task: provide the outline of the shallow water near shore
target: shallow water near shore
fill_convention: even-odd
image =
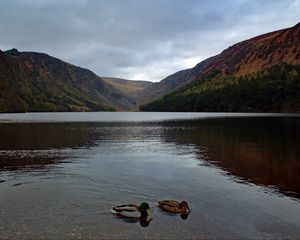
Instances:
[[[31,238],[140,239],[187,239],[228,238],[232,239],[251,238],[280,238],[299,239],[300,233],[300,115],[268,114],[185,113],[28,113],[26,114],[0,114],[0,239]],[[139,222],[118,218],[109,212],[112,206],[129,203],[140,204],[144,200],[152,206],[152,220],[147,227],[141,226]],[[169,214],[159,210],[155,202],[166,199],[186,200],[192,210],[187,219],[183,219],[178,215]]]

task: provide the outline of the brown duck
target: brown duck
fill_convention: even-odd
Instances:
[[[185,201],[180,202],[173,200],[163,200],[158,202],[158,206],[163,210],[168,211],[166,212],[176,213],[180,213],[187,214],[191,211],[189,207],[187,202]]]

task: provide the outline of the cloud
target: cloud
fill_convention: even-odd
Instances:
[[[161,0],[157,1],[149,0],[68,0],[64,1],[56,0],[12,0],[0,2],[0,49],[6,49],[15,47],[21,50],[44,52],[72,63],[90,69],[100,76],[113,76],[133,79],[142,78],[149,80],[157,81],[176,71],[191,67],[199,61],[216,54],[235,43],[263,33],[295,25],[299,20],[299,14],[297,10],[300,6],[300,0],[264,0],[254,0],[250,1],[242,0],[223,1],[219,0]]]

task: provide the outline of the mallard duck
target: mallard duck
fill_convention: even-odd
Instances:
[[[179,202],[174,200],[163,200],[158,202],[158,206],[163,210],[168,211],[166,212],[177,213],[187,214],[191,211],[186,201]]]
[[[145,202],[143,202],[138,206],[133,204],[123,205],[117,206],[112,208],[112,212],[120,216],[127,218],[147,218],[149,214],[150,210],[149,204]]]

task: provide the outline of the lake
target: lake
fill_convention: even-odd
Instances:
[[[132,239],[231,239],[258,238],[271,239],[278,238],[299,239],[300,233],[300,115],[292,114],[179,113],[178,113],[28,113],[24,114],[0,114],[0,239],[37,238]],[[110,211],[113,206],[129,203],[139,204],[143,201],[148,202],[152,209],[152,220],[148,226],[143,226],[137,221],[131,221],[114,216]],[[157,208],[156,202],[165,199],[186,200],[192,210],[187,219],[182,219],[179,215],[166,213]]]

